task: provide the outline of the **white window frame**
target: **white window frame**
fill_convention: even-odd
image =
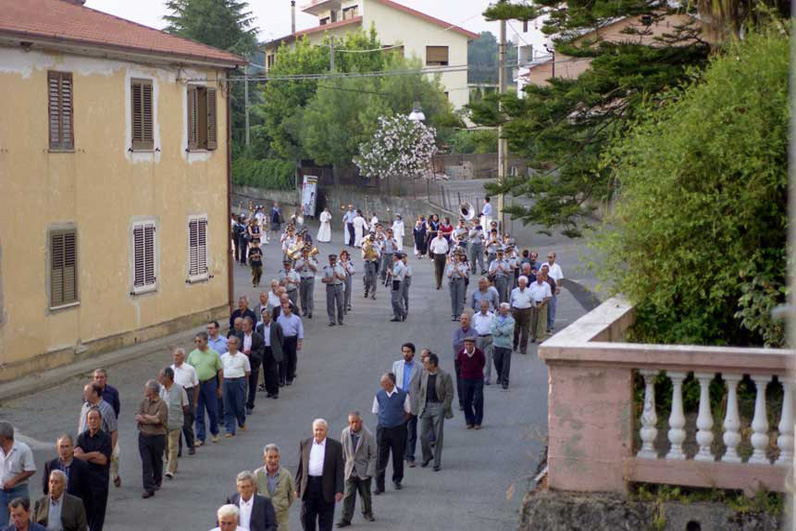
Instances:
[[[130,237],[130,275],[131,295],[138,295],[157,291],[159,270],[158,263],[159,250],[158,237],[158,227],[156,219],[145,219],[132,222]],[[135,231],[139,228],[149,227],[150,225],[153,229],[153,246],[152,265],[154,282],[137,286],[135,285],[136,266]]]
[[[188,283],[194,283],[208,280],[210,278],[209,249],[209,245],[208,216],[205,214],[189,216],[187,229],[188,257],[187,265],[188,273]],[[204,253],[205,271],[197,274],[192,274],[192,266],[191,262],[193,251],[193,246],[191,240],[191,225],[196,222],[202,222],[203,220],[205,224],[204,226],[205,234]],[[197,240],[199,235],[197,233]]]

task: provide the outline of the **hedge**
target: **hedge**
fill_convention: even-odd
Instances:
[[[253,159],[245,157],[239,157],[232,162],[232,176],[233,184],[273,190],[293,190],[295,186],[295,162],[275,159]]]

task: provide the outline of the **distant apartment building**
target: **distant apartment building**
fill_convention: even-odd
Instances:
[[[383,46],[390,46],[393,51],[408,57],[417,56],[426,68],[441,67],[466,66],[468,62],[468,41],[478,38],[477,34],[390,0],[314,0],[301,10],[318,18],[318,25],[269,42],[265,44],[266,71],[273,65],[279,45],[295,43],[296,39],[306,36],[313,44],[319,43],[327,34],[336,39],[342,39],[346,33],[361,29],[367,31],[374,27]],[[461,70],[441,73],[441,82],[449,99],[457,109],[469,103],[466,67]]]
[[[84,7],[80,0],[0,0],[0,271],[0,381],[86,358],[101,352],[185,329],[229,313],[228,112],[228,73],[246,61],[234,55]]]
[[[556,77],[568,79],[575,79],[588,69],[591,63],[592,58],[576,58],[553,52],[552,38],[541,33],[541,27],[547,15],[543,15],[523,25],[523,31],[517,33],[518,59],[514,77],[519,95],[523,95],[523,88],[529,84],[541,86],[547,85],[550,78]],[[691,23],[695,19],[688,14],[672,14],[659,19],[650,16],[630,17],[617,19],[597,29],[581,35],[575,42],[620,42],[627,41],[642,44],[653,44],[656,37],[673,33],[676,27]],[[630,28],[646,35],[630,35],[624,32]]]

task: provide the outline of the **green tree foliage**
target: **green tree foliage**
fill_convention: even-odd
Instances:
[[[335,42],[335,72],[340,73],[360,73],[390,71],[407,71],[404,75],[312,80],[288,80],[276,79],[266,82],[263,93],[263,103],[258,110],[264,118],[264,125],[256,133],[257,143],[267,142],[272,154],[287,159],[310,158],[319,164],[350,165],[360,143],[371,138],[380,115],[409,114],[414,102],[419,102],[430,123],[436,126],[459,125],[438,79],[411,72],[422,67],[417,59],[406,59],[389,50],[382,50],[375,30],[347,33],[342,42]],[[330,51],[328,38],[316,47],[305,39],[300,40],[293,46],[283,45],[278,51],[274,68],[269,71],[269,76],[329,73]],[[364,53],[349,53],[342,50],[374,50]]]
[[[655,342],[779,346],[784,341],[782,327],[771,319],[770,309],[785,301],[789,115],[788,82],[789,35],[780,28],[748,36],[742,41],[732,43],[683,89],[674,89],[648,102],[627,137],[615,145],[602,160],[603,167],[617,183],[619,194],[614,213],[600,235],[598,246],[606,258],[602,273],[614,290],[623,292],[636,304],[637,318],[634,333],[636,340]]]
[[[244,156],[234,158],[232,166],[232,179],[234,184],[276,190],[290,190],[295,188],[295,164],[291,161],[269,159],[259,160]]]
[[[479,154],[490,153],[496,153],[498,148],[498,134],[496,129],[476,129],[474,130],[461,130],[457,131],[447,139],[447,145],[449,153],[460,154],[470,154],[475,153]]]
[[[468,43],[468,83],[487,83],[494,84],[498,83],[498,43],[496,37],[490,32],[486,31],[480,33],[478,38]],[[508,41],[507,46],[507,72],[509,76],[517,60],[517,48],[515,43]]]
[[[631,35],[620,43],[584,39],[583,35],[620,17],[634,17],[666,8],[660,2],[647,0],[574,0],[566,2],[566,9],[551,0],[537,0],[534,5],[547,9],[550,15],[544,31],[555,34],[556,60],[564,60],[561,55],[591,58],[591,67],[577,79],[551,78],[547,86],[527,86],[522,98],[510,93],[503,97],[503,113],[498,112],[497,96],[489,96],[470,105],[475,122],[493,125],[503,123],[510,151],[530,160],[533,167],[545,170],[532,178],[523,177],[506,180],[502,188],[490,187],[492,193],[502,192],[532,198],[533,208],[516,206],[506,210],[518,218],[548,228],[559,227],[569,236],[581,236],[583,226],[589,224],[595,204],[612,196],[612,186],[608,171],[598,164],[610,140],[621,137],[646,99],[684,81],[690,67],[704,65],[710,48],[700,37],[694,25],[672,28],[671,33],[658,38],[649,37],[643,44]],[[662,15],[652,15],[653,22]]]
[[[167,0],[166,7],[170,13],[162,18],[169,23],[165,31],[244,56],[252,53],[256,47],[256,30],[253,25],[254,19],[249,11],[247,2],[238,0]]]

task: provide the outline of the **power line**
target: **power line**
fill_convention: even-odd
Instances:
[[[323,73],[301,74],[249,76],[232,76],[228,78],[231,81],[291,81],[352,78],[387,77],[409,75],[440,74],[467,71],[469,68],[467,64],[462,65],[456,65],[404,70],[364,72],[334,73]]]

